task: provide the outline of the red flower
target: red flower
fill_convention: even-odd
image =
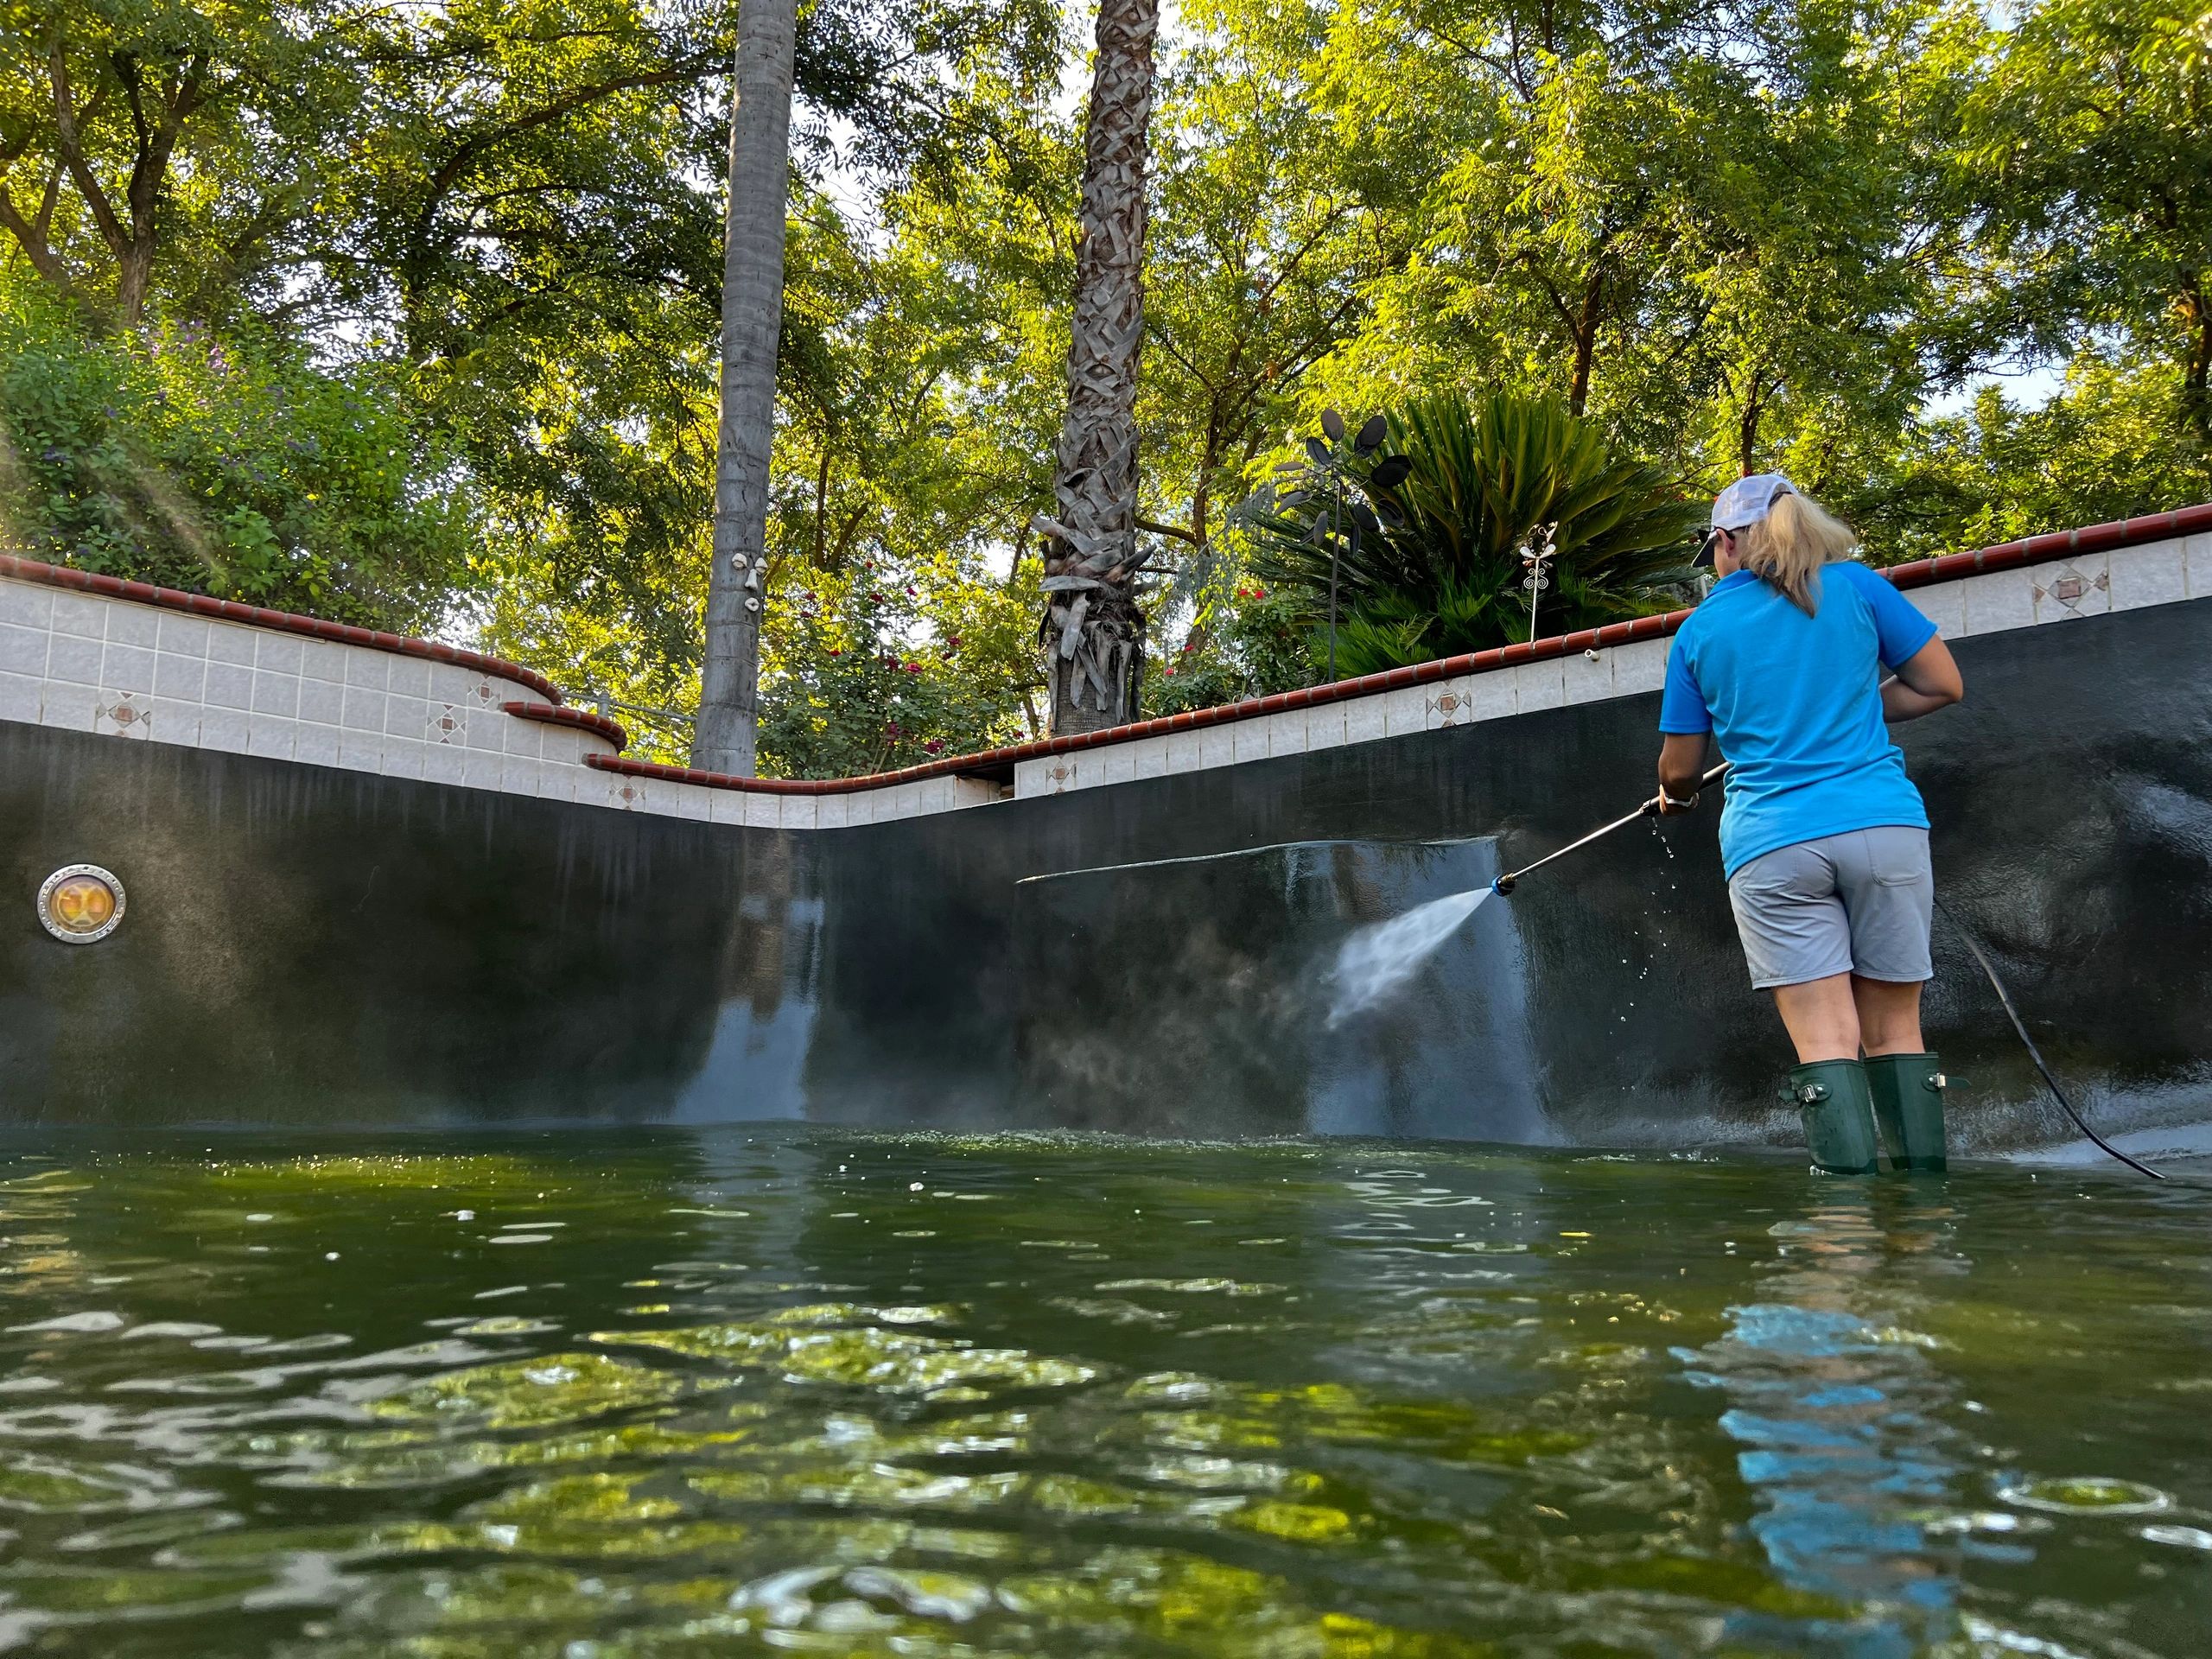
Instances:
[[[829,648],[825,653],[830,657],[838,657],[842,655],[842,648]]]
[[[906,671],[910,674],[920,674],[923,671],[923,666],[918,661],[910,661],[905,664]]]
[[[939,739],[933,739],[925,743],[924,747],[926,752],[933,755],[941,753],[946,747],[945,741]]]
[[[1175,666],[1170,665],[1164,670],[1166,677],[1173,677],[1178,671]]]

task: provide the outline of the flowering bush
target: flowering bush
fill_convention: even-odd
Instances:
[[[1211,629],[1198,629],[1162,662],[1147,671],[1145,715],[1153,716],[1210,707],[1315,683],[1321,676],[1308,639],[1301,631],[1294,603],[1248,577],[1235,587],[1226,601],[1214,607]]]

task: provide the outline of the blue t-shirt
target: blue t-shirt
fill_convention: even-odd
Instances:
[[[1720,842],[1726,874],[1774,849],[1831,835],[1881,826],[1929,827],[1923,804],[1885,725],[1878,690],[1882,669],[1893,670],[1923,648],[1937,629],[1888,582],[1861,564],[1840,561],[1823,567],[1817,613],[1809,617],[1785,595],[1749,571],[1738,570],[1719,582],[1677,632],[1670,652],[1659,725],[1663,734],[1714,734],[1728,761]]]

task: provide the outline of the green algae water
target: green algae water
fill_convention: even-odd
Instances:
[[[2196,1659],[2212,1649],[2212,1185],[1981,1168],[1930,1180],[1821,1181],[1783,1164],[1334,1143],[1227,1147],[743,1131],[16,1143],[0,1170],[0,1649],[105,1656],[1958,1656]]]

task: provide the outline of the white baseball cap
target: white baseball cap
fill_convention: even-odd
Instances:
[[[1747,476],[1730,485],[1715,499],[1710,521],[1713,529],[1737,532],[1755,524],[1768,515],[1776,499],[1783,494],[1798,493],[1787,476],[1777,472]]]

